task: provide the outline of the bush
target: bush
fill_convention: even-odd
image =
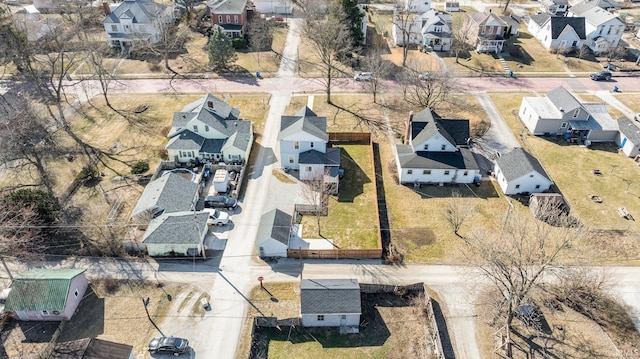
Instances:
[[[93,166],[85,166],[78,174],[76,178],[82,181],[82,180],[91,179],[97,176],[98,172],[96,168]]]
[[[57,212],[61,209],[57,199],[52,195],[44,191],[35,189],[20,189],[11,193],[8,198],[11,202],[23,204],[25,206],[33,206],[34,211],[37,213],[39,219],[44,223],[50,223],[54,222]]]
[[[170,132],[172,127],[170,126],[166,126],[161,129],[160,134],[165,137],[168,137],[168,135]]]
[[[161,148],[157,150],[158,157],[163,160],[167,160],[169,159],[168,152],[166,149],[162,148]]]
[[[149,163],[141,160],[137,162],[131,166],[131,173],[134,174],[142,174],[148,171],[149,169]]]
[[[232,39],[232,44],[235,49],[242,49],[247,47],[247,41],[245,38],[239,37],[237,37]]]

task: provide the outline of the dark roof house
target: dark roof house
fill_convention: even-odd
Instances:
[[[262,257],[286,257],[286,250],[289,244],[291,226],[292,224],[292,216],[282,210],[275,208],[263,214],[260,221],[256,237],[256,244],[259,249],[259,255]]]
[[[146,212],[153,216],[162,213],[169,213],[185,211],[189,211],[195,206],[195,202],[200,186],[196,183],[188,180],[176,173],[168,173],[149,183],[146,187],[132,212],[131,217],[135,219],[140,219]]]
[[[360,288],[357,279],[302,279],[301,284],[300,299],[302,315],[333,314],[361,314],[361,303]]]
[[[84,338],[79,340],[57,343],[48,359],[133,359],[133,346],[94,338]]]

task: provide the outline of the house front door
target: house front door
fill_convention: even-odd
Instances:
[[[346,319],[346,315],[341,315],[340,326],[346,326],[347,321]]]

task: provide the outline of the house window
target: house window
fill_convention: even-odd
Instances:
[[[112,32],[116,32],[117,30],[117,25],[111,25],[111,30]]]
[[[204,129],[205,127],[205,132],[208,132],[209,130],[209,129],[208,125],[205,125]]]
[[[306,172],[310,172],[312,171],[312,167],[310,166],[306,166],[305,168]]]
[[[45,310],[43,310],[42,313],[44,315],[49,315],[49,312]]]
[[[427,144],[424,145],[424,150],[428,150],[429,145]]]
[[[317,321],[324,321],[325,317],[324,315],[318,315],[317,317]]]
[[[441,147],[441,149],[443,152],[446,148],[446,146],[444,143]]]
[[[198,128],[197,125],[195,125],[194,124],[193,129],[196,134],[198,132]]]
[[[450,173],[450,171],[449,170],[445,170],[444,173],[444,175],[449,175]]]
[[[230,15],[226,15],[226,23],[231,23],[231,20]]]
[[[314,147],[314,143],[312,142],[310,142],[310,148],[313,148]]]
[[[346,315],[341,315],[341,319],[344,320],[346,320]]]
[[[299,141],[294,141],[294,149],[299,149]]]
[[[468,171],[464,171],[463,174],[463,176],[467,176],[468,175]]]
[[[526,113],[527,107],[524,107],[522,113],[524,116]]]
[[[520,187],[520,185],[518,184],[514,187],[517,189],[521,188]]]
[[[613,26],[611,25],[610,25],[608,30],[607,35],[611,34],[611,31]]]
[[[408,169],[410,170],[407,170],[407,174],[410,175],[413,173],[412,169]]]
[[[218,18],[218,23],[222,23],[223,22],[222,15],[219,15]]]
[[[574,47],[578,46],[577,45],[577,41],[573,41],[571,46]]]
[[[423,170],[423,174],[425,175],[429,175],[431,174],[431,170]]]
[[[124,25],[125,32],[126,30],[127,32],[130,31],[130,26],[128,25]]]
[[[576,109],[573,114],[573,118],[577,118],[580,112],[580,109]]]
[[[567,128],[568,124],[567,122],[563,122],[561,125],[561,128]]]
[[[535,187],[536,189],[540,189],[540,185],[536,185]]]
[[[493,27],[489,27],[488,35],[489,33],[489,35],[493,34]]]
[[[74,296],[77,298],[79,295],[79,291],[76,289],[74,292]]]
[[[290,163],[294,163],[294,157],[293,155],[289,155],[288,162]]]
[[[237,15],[234,15],[234,23],[237,24],[238,24],[239,20]]]
[[[601,27],[599,30],[599,35],[603,33],[602,32],[604,28],[605,27]]]

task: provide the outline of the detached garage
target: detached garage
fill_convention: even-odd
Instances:
[[[289,244],[291,224],[292,224],[292,216],[278,209],[274,209],[262,215],[258,230],[257,237],[257,244],[260,257],[286,257]]]
[[[620,147],[624,154],[630,157],[634,157],[639,154],[640,142],[640,128],[634,123],[626,118],[622,118],[618,119],[619,130],[618,134],[616,138],[616,144]]]
[[[533,156],[521,148],[515,148],[514,150],[501,156],[496,160],[495,167],[495,175],[498,183],[504,194],[511,195],[526,193],[541,193],[547,191],[553,183],[540,162]]]

